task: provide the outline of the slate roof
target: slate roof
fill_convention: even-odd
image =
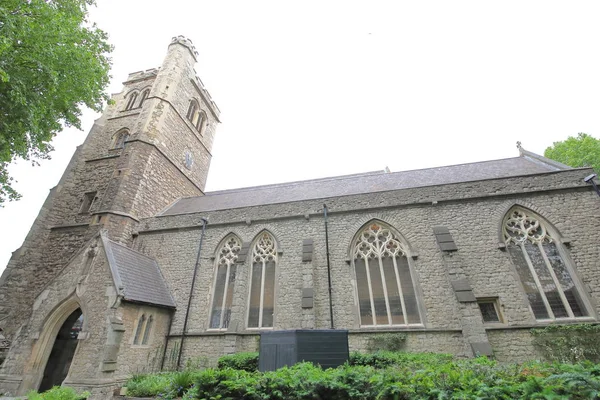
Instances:
[[[367,173],[279,184],[210,192],[203,196],[184,198],[178,200],[160,215],[171,215],[227,209],[306,200],[385,191],[474,181],[551,172],[571,168],[520,148],[520,157],[415,170],[396,172],[377,171]]]
[[[112,274],[119,294],[123,296],[123,300],[139,303],[148,304],[175,309],[176,305],[164,279],[160,271],[158,264],[154,259],[142,254],[110,240],[103,234],[102,239]]]

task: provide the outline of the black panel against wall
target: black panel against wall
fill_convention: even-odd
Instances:
[[[259,371],[270,371],[278,369],[284,366],[291,366],[298,362],[306,361],[311,362],[324,368],[333,368],[343,364],[349,359],[348,330],[291,330],[283,331],[261,332],[259,367]]]

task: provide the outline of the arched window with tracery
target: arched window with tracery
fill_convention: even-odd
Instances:
[[[502,224],[504,238],[507,248],[520,279],[535,318],[539,320],[585,317],[589,316],[584,299],[574,277],[572,269],[567,263],[566,253],[558,238],[558,234],[546,223],[539,217],[530,211],[520,207],[514,207],[507,214]]]
[[[363,228],[354,241],[352,246],[353,254],[353,261],[356,277],[356,285],[359,305],[360,321],[360,326],[384,326],[422,324],[416,296],[415,281],[409,262],[408,254],[405,246],[391,228],[379,222],[374,222]]]
[[[132,92],[129,96],[129,98],[127,104],[125,108],[126,111],[134,108],[136,100],[138,96],[138,93],[136,92]]]
[[[127,129],[123,129],[119,131],[113,136],[111,147],[113,149],[125,148],[125,143],[129,138],[129,132]]]
[[[142,92],[140,101],[138,107],[139,108],[141,108],[144,102],[148,97],[150,92],[150,89],[147,89]]]
[[[275,272],[277,260],[277,251],[275,239],[269,232],[264,232],[260,234],[253,247],[252,254],[252,264],[250,276],[250,290],[248,320],[248,328],[268,328],[273,327],[273,321],[275,297]]]
[[[236,277],[236,264],[241,247],[241,242],[236,236],[232,235],[224,240],[217,253],[214,287],[209,329],[228,329],[231,317],[231,310],[233,299],[233,293]]]
[[[143,315],[138,319],[138,322],[137,327],[135,332],[133,344],[136,345],[140,344],[141,337],[144,330],[146,318],[145,314],[141,314]]]

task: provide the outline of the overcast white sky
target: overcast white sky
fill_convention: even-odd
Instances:
[[[111,93],[119,92],[129,72],[160,66],[172,36],[182,34],[193,40],[200,54],[196,69],[223,114],[217,133],[207,191],[378,170],[386,166],[395,171],[517,156],[516,141],[521,140],[525,148],[541,154],[552,143],[582,131],[600,137],[600,1],[324,1],[270,1],[98,0],[98,7],[92,10],[91,19],[109,34],[114,47]],[[23,161],[10,168],[24,199],[0,209],[0,272],[24,239],[51,187],[56,185],[76,146],[82,142],[97,115],[87,112],[84,121],[84,132],[69,129],[55,138],[53,159],[33,168]]]

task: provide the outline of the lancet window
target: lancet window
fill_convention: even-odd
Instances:
[[[144,102],[148,97],[150,92],[150,89],[147,89],[142,92],[140,101],[138,107],[139,108],[141,108]]]
[[[520,207],[515,207],[508,213],[503,222],[503,229],[504,239],[509,253],[517,271],[535,318],[539,320],[585,317],[589,315],[579,288],[576,283],[571,269],[566,261],[565,252],[557,237],[542,220],[530,211]]]
[[[147,315],[143,314],[142,315],[138,320],[137,328],[136,329],[133,344],[135,345],[139,345],[141,340],[143,331],[145,326],[146,316]]]
[[[271,234],[267,232],[263,232],[259,236],[253,248],[252,255],[252,265],[250,277],[250,296],[249,301],[248,324],[248,328],[268,328],[273,327],[275,280],[275,271],[277,260],[277,252],[275,240]]]
[[[206,117],[204,113],[200,108],[196,100],[192,100],[188,109],[187,115],[187,119],[191,122],[198,131],[201,131]]]
[[[125,143],[129,138],[129,132],[127,129],[123,129],[116,133],[113,137],[112,146],[110,146],[114,149],[124,148],[125,147]]]
[[[387,326],[421,324],[421,318],[416,296],[415,281],[409,263],[408,254],[404,245],[388,226],[377,222],[373,222],[363,229],[353,243],[353,261],[356,277],[356,285],[359,304],[360,326]]]
[[[153,317],[154,316],[150,315],[147,321],[145,326],[143,338],[141,342],[142,346],[148,344],[152,328],[153,322]]]
[[[126,111],[134,108],[136,100],[138,96],[138,93],[136,92],[132,92],[129,97],[127,104],[125,108]]]
[[[227,329],[230,323],[233,298],[233,293],[236,277],[236,263],[241,247],[241,241],[235,236],[231,236],[224,241],[217,254],[216,261],[216,272],[209,329]]]

